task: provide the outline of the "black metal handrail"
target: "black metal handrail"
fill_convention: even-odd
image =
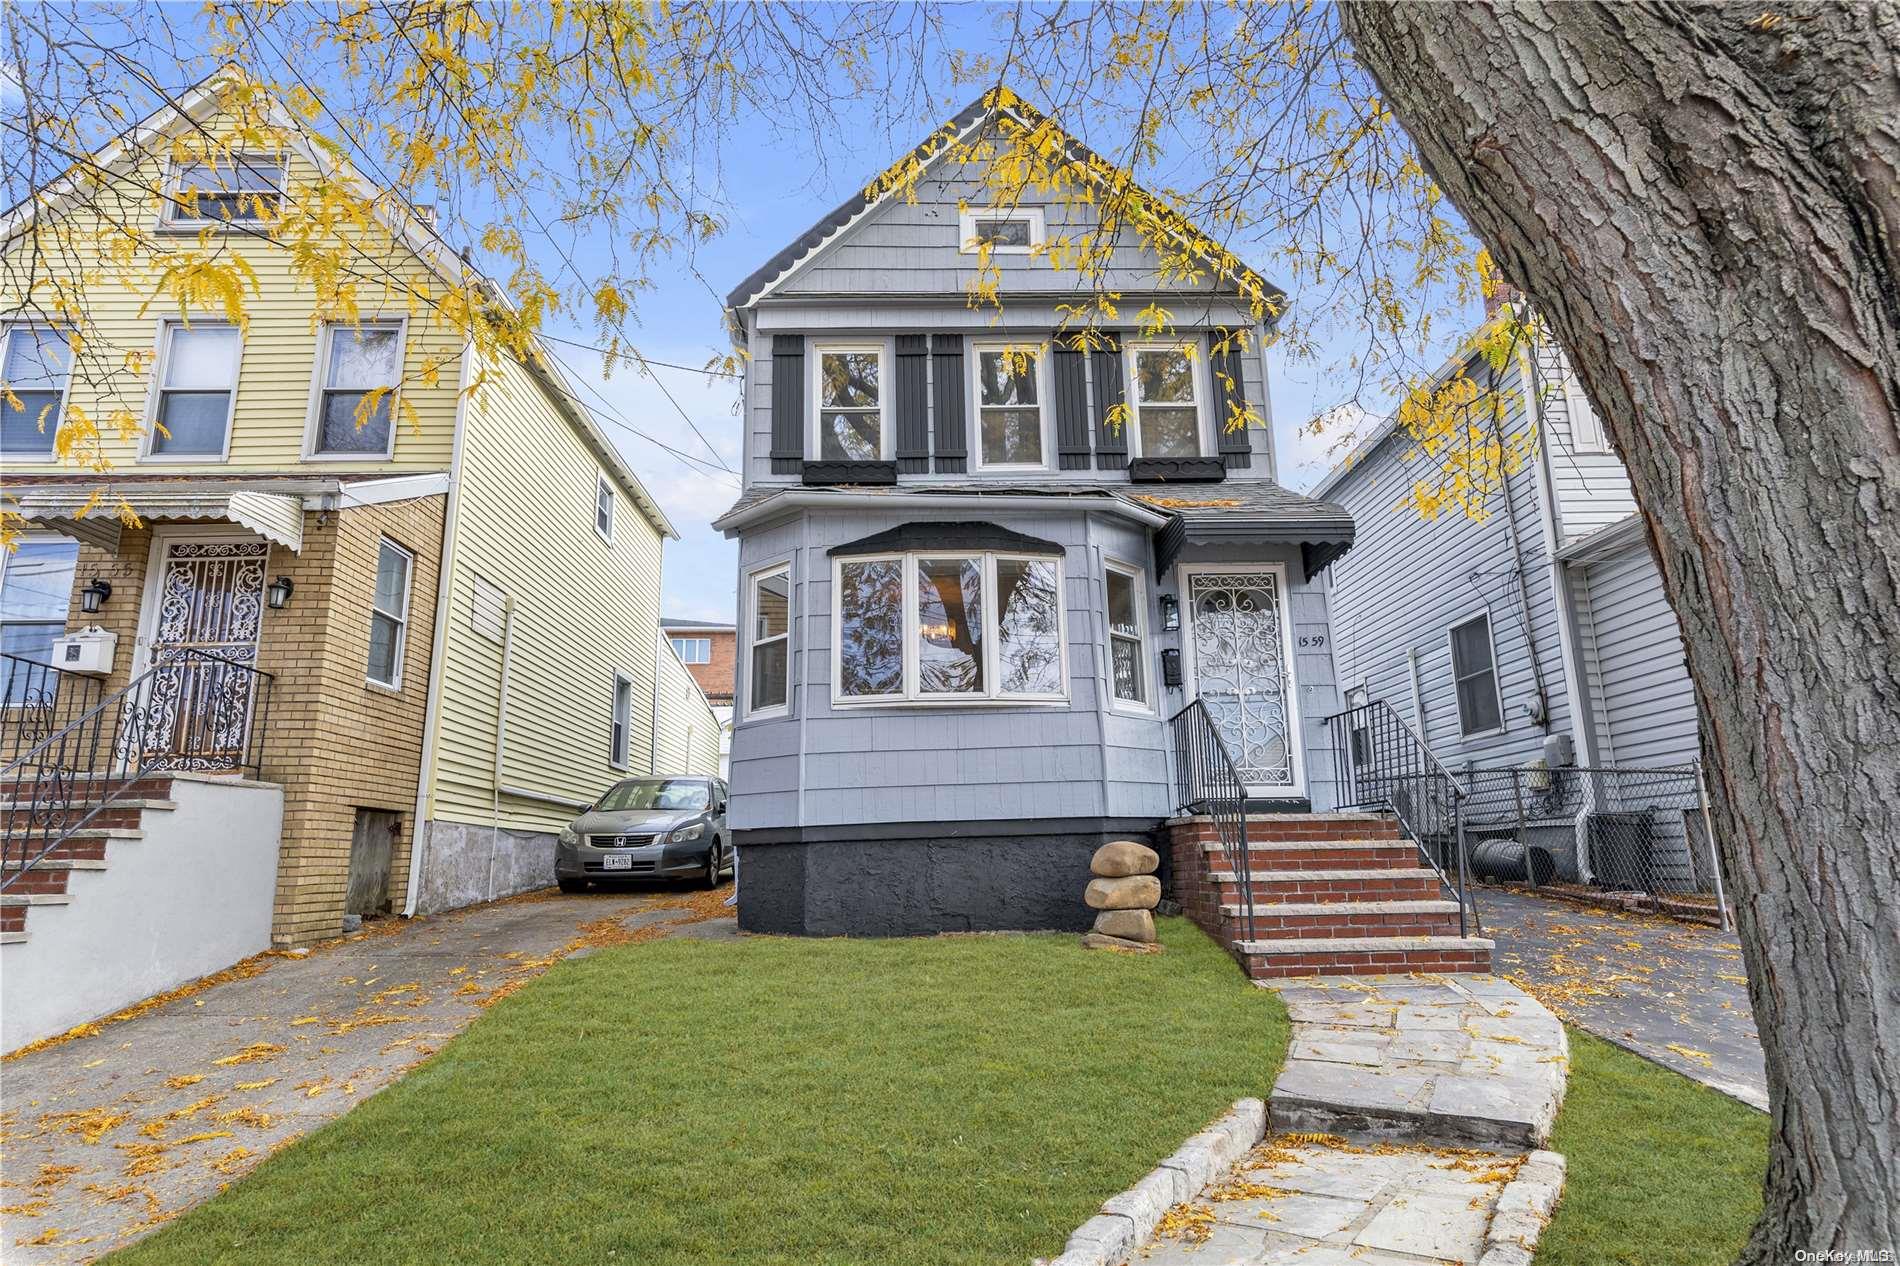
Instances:
[[[1169,719],[1174,754],[1177,801],[1183,812],[1206,816],[1213,822],[1225,859],[1236,879],[1246,940],[1255,941],[1253,892],[1247,830],[1247,790],[1224,740],[1201,700],[1195,699]]]
[[[49,663],[0,652],[0,762],[16,760],[92,707],[99,699],[103,685],[97,676],[68,673]]]
[[[1455,893],[1459,908],[1460,935],[1469,935],[1468,866],[1463,808],[1469,789],[1438,760],[1421,737],[1385,702],[1376,700],[1326,718],[1338,779],[1340,809],[1382,809],[1395,814],[1446,888]]]
[[[0,769],[0,892],[12,886],[53,851],[131,791],[140,780],[168,770],[260,773],[274,675],[241,663],[192,649],[165,649],[161,660],[117,691],[103,697]]]

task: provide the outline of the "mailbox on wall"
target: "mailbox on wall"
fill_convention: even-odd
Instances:
[[[1162,671],[1164,684],[1168,687],[1179,688],[1183,683],[1181,651],[1175,648],[1168,648],[1161,652]]]
[[[62,672],[92,675],[110,675],[115,661],[117,635],[112,632],[96,628],[90,628],[58,638],[52,645],[51,665]]]

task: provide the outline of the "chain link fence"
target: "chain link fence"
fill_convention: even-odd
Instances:
[[[1471,771],[1459,775],[1469,792],[1462,808],[1471,868],[1476,877],[1534,885],[1561,884],[1612,892],[1641,893],[1653,898],[1713,898],[1712,914],[1722,901],[1722,885],[1699,770],[1692,765],[1667,768],[1528,767]]]

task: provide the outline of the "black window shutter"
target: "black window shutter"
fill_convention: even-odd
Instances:
[[[804,454],[805,432],[805,339],[798,335],[778,335],[773,338],[772,353],[773,378],[771,401],[772,430],[770,456],[772,473],[799,474]]]
[[[900,473],[927,473],[929,469],[929,434],[928,341],[924,334],[896,336],[895,427],[895,454]]]
[[[1230,336],[1227,331],[1216,329],[1208,334],[1212,389],[1213,419],[1217,435],[1217,449],[1228,469],[1249,467],[1251,463],[1250,442],[1246,427],[1228,429],[1233,410],[1245,408],[1243,365],[1237,334]]]
[[[1086,385],[1086,361],[1082,352],[1065,343],[1064,336],[1057,334],[1053,357],[1053,382],[1059,468],[1065,470],[1087,470],[1091,464]]]
[[[1114,335],[1108,335],[1102,344],[1091,352],[1091,372],[1094,390],[1093,434],[1097,468],[1106,470],[1127,468],[1127,427],[1132,424],[1132,415],[1113,429],[1108,425],[1108,413],[1126,400],[1122,346]]]
[[[936,469],[938,473],[965,473],[967,469],[967,429],[965,402],[963,343],[961,335],[932,335],[931,343],[934,383]]]

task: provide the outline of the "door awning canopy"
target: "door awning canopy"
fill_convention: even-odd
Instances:
[[[123,526],[115,510],[121,500],[143,521],[212,520],[237,524],[295,553],[301,549],[305,503],[301,494],[171,486],[162,488],[124,487],[95,498],[92,488],[26,489],[17,494],[17,512],[27,520],[108,551],[117,551]]]

